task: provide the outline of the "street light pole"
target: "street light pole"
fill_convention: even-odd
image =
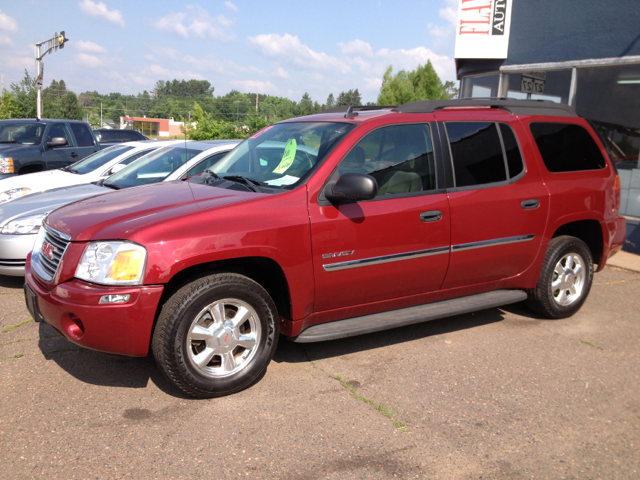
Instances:
[[[40,43],[36,43],[37,76],[34,85],[37,90],[37,103],[36,108],[37,112],[36,119],[42,119],[42,104],[41,91],[43,87],[43,65],[41,60],[44,56],[52,51],[56,51],[58,48],[62,49],[68,40],[65,35],[65,31],[62,31],[59,36],[56,32],[52,38]],[[41,47],[46,44],[46,50],[42,54]]]

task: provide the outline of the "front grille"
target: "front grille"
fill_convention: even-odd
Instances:
[[[0,259],[0,266],[9,267],[24,267],[26,263],[25,259]]]
[[[44,280],[48,282],[52,280],[56,273],[62,258],[67,247],[70,242],[65,235],[43,225],[45,231],[44,238],[39,250],[34,252],[32,256],[36,256],[34,264],[34,271]],[[49,253],[51,258],[45,254]]]

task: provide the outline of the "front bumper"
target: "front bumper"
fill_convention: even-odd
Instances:
[[[36,305],[40,314],[48,324],[68,340],[82,347],[109,353],[131,356],[147,356],[155,316],[163,290],[163,286],[117,287],[108,287],[95,285],[76,279],[57,285],[50,292],[34,278],[28,261],[25,270],[25,280],[36,296]],[[132,295],[127,303],[110,305],[98,304],[101,296],[116,293]]]
[[[15,276],[24,276],[26,258],[33,248],[37,234],[21,235],[4,235],[0,234],[0,275]]]

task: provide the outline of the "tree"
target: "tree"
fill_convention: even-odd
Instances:
[[[448,90],[453,86],[453,82],[446,86],[442,83],[429,60],[424,66],[419,65],[416,70],[408,72],[401,70],[393,77],[393,68],[391,64],[385,72],[377,103],[380,105],[400,105],[411,101],[435,99],[449,99],[453,95]]]
[[[333,94],[331,93],[330,93],[327,99],[326,107],[328,108],[332,108],[333,107],[335,103],[335,99]]]
[[[305,92],[302,97],[301,101],[296,107],[294,111],[299,116],[309,115],[314,113],[314,105],[312,100],[309,94]]]
[[[77,95],[69,90],[61,100],[60,111],[60,118],[69,119],[82,120],[83,116],[83,110],[78,101]]]
[[[25,68],[25,76],[20,82],[12,84],[11,85],[12,92],[17,106],[18,107],[16,112],[12,112],[12,116],[15,118],[35,118],[37,113],[36,106],[37,93],[34,87],[34,81]]]
[[[361,96],[357,88],[354,90],[350,90],[346,92],[341,92],[336,101],[336,106],[351,105],[361,105],[362,101]]]
[[[115,123],[119,125],[120,123],[120,117],[122,117],[126,115],[124,109],[124,105],[120,102],[118,102],[109,112],[109,118]]]
[[[19,107],[15,99],[13,94],[6,90],[5,90],[0,98],[0,119],[16,118],[19,111]]]

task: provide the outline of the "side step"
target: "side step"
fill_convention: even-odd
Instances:
[[[293,340],[298,343],[310,343],[343,338],[429,321],[501,306],[522,301],[527,298],[527,293],[521,290],[498,290],[479,294],[390,311],[373,314],[320,324],[309,327]]]

